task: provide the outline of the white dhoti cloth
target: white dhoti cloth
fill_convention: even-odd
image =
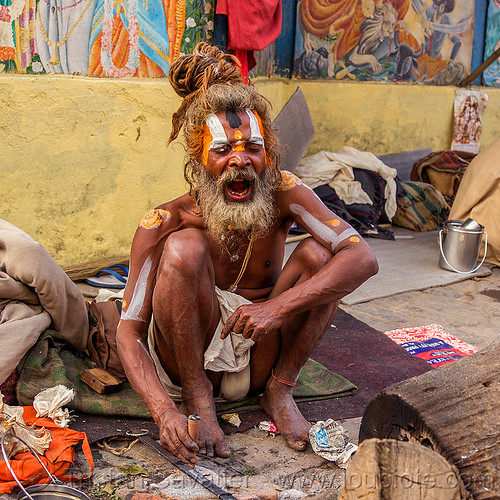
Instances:
[[[231,332],[225,339],[221,339],[221,332],[228,319],[239,306],[252,303],[250,301],[234,293],[221,290],[216,286],[215,290],[218,299],[221,318],[210,344],[204,354],[204,369],[218,372],[224,372],[221,382],[219,396],[214,401],[235,401],[243,399],[247,395],[250,385],[250,349],[254,342],[250,339],[246,339],[241,335]],[[160,380],[163,386],[173,401],[182,401],[182,392],[181,387],[174,384],[163,368],[155,350],[154,327],[154,317],[148,330],[148,346]]]

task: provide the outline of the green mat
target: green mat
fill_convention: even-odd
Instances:
[[[18,366],[19,378],[16,389],[17,398],[20,405],[31,405],[36,394],[43,389],[60,384],[75,390],[75,398],[66,406],[73,410],[90,414],[123,417],[132,417],[141,418],[152,417],[142,400],[128,383],[123,384],[122,389],[118,392],[106,395],[101,395],[91,389],[79,379],[84,369],[94,367],[93,362],[83,353],[77,353],[62,338],[59,333],[53,330],[46,330]],[[309,359],[304,366],[294,390],[294,397],[297,402],[304,402],[346,396],[352,394],[356,386],[343,377],[332,372],[319,363]],[[225,413],[232,410],[241,411],[260,407],[258,396],[235,402],[217,403],[217,413]]]

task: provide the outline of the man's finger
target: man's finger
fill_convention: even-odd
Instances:
[[[190,457],[188,456],[186,457],[182,452],[182,448],[181,443],[177,440],[168,439],[170,440],[162,440],[161,443],[163,446],[165,448],[182,461],[186,463],[190,463]],[[189,455],[189,450],[188,453]]]
[[[181,433],[180,437],[174,428],[171,433],[167,431],[167,437],[162,444],[173,454],[184,462],[190,464],[196,463],[196,453],[199,449],[198,445],[191,439],[187,431]]]
[[[251,338],[254,331],[254,326],[249,323],[248,323],[244,325],[244,327],[242,333],[243,338],[247,339]]]
[[[187,427],[183,429],[179,436],[179,442],[187,448],[195,453],[199,451],[199,447],[197,443],[190,437]]]
[[[222,339],[226,338],[233,329],[233,328],[235,324],[239,318],[239,312],[237,309],[228,319],[221,333],[221,337]]]
[[[248,337],[253,341],[257,343],[261,336],[261,331],[256,329],[251,332],[251,336]]]

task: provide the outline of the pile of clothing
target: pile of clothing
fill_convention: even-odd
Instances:
[[[87,309],[84,298],[78,289],[42,246],[22,230],[6,221],[0,219],[0,384],[7,383],[22,358],[37,341],[41,333],[52,325],[77,351],[86,349],[89,327]],[[9,391],[0,387],[5,396]]]
[[[384,226],[388,223],[417,231],[429,231],[441,227],[447,219],[461,181],[474,154],[456,151],[433,152],[415,162],[411,170],[410,180],[401,180],[396,169],[390,167],[370,152],[362,152],[354,148],[345,146],[335,153],[323,151],[301,160],[294,171],[319,196],[326,206],[349,223],[362,235],[378,238],[393,239],[393,233]],[[293,233],[305,232],[300,228],[293,228]]]

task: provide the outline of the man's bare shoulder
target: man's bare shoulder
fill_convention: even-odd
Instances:
[[[194,219],[196,215],[194,210],[196,205],[192,197],[187,193],[179,197],[156,207],[146,212],[139,223],[138,231],[145,234],[150,233],[158,233],[170,232],[174,230],[178,230],[188,226],[190,219]],[[146,232],[139,230],[147,230]]]
[[[308,186],[297,176],[289,171],[283,170],[281,173],[281,181],[276,189],[276,201],[279,207],[282,208],[287,205],[298,202],[301,200],[313,199],[317,199],[317,197],[313,190]]]

